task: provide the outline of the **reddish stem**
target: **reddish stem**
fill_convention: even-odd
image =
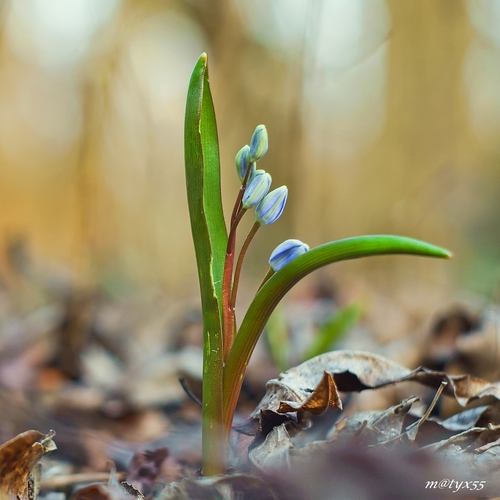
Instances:
[[[244,243],[241,249],[237,262],[234,275],[233,283],[231,295],[231,306],[234,312],[235,307],[238,287],[243,261],[249,246],[258,229],[261,227],[259,222],[255,222],[246,238]]]
[[[242,200],[246,187],[249,177],[251,169],[251,164],[247,169],[240,188],[233,210],[231,220],[231,228],[232,228],[238,216],[242,210]]]
[[[238,225],[246,210],[242,206],[242,200],[245,190],[251,169],[249,165],[247,170],[234,205],[232,214],[223,273],[222,294],[223,337],[223,359],[226,360],[234,340],[235,330],[235,324],[234,305],[231,300],[232,279],[234,263],[236,240],[236,230]]]
[[[231,218],[231,227],[233,227],[235,221],[239,213],[241,212],[242,208],[242,198],[245,191],[245,187],[246,186],[242,185],[238,194],[233,210]]]
[[[235,328],[234,306],[231,303],[231,288],[235,254],[236,238],[236,229],[246,210],[240,210],[236,215],[231,227],[228,240],[223,274],[222,291],[222,305],[223,327],[223,359],[226,360],[234,340]]]

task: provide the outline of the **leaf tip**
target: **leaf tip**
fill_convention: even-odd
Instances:
[[[450,250],[440,247],[438,247],[439,251],[439,253],[438,257],[440,257],[448,260],[454,258],[454,254]]]

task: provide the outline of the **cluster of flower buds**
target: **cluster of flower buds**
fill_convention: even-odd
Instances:
[[[238,177],[242,183],[247,179],[245,190],[242,200],[242,205],[244,209],[255,207],[255,214],[257,222],[261,225],[266,225],[274,223],[281,215],[284,209],[287,199],[288,191],[286,186],[282,186],[269,192],[272,180],[271,176],[263,170],[256,169],[256,162],[264,156],[268,148],[268,137],[265,125],[258,125],[255,130],[251,138],[250,145],[246,145],[242,147],[235,157],[235,161]]]
[[[268,137],[266,127],[258,124],[253,134],[249,145],[244,145],[236,155],[235,160],[237,174],[243,185],[246,181],[245,190],[242,199],[242,208],[247,209],[255,207],[255,219],[260,226],[274,223],[282,215],[288,196],[288,190],[286,186],[281,186],[269,192],[272,180],[270,174],[260,169],[256,169],[256,162],[264,156],[268,148]],[[279,245],[273,252],[269,261],[272,269],[276,271],[295,258],[309,250],[308,245],[297,240],[290,239]]]

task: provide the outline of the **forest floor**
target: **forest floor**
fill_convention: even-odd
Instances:
[[[173,298],[155,289],[115,298],[93,289],[75,289],[67,284],[18,276],[0,288],[0,444],[0,498],[66,500],[136,498],[292,499],[481,498],[500,497],[500,400],[499,312],[493,307],[480,308],[443,301],[440,311],[410,307],[401,297],[397,303],[380,295],[333,344],[333,352],[306,361],[301,355],[319,330],[346,307],[345,293],[324,281],[311,281],[286,300],[249,367],[235,419],[231,440],[230,467],[224,476],[201,479],[201,409],[194,400],[201,397],[202,339],[201,315],[197,301]],[[276,351],[276,338],[284,350]]]

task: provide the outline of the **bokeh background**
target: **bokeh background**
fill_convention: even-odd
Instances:
[[[265,274],[269,252],[284,238],[300,238],[313,246],[329,240],[366,233],[395,233],[427,240],[454,250],[456,258],[450,263],[404,257],[380,258],[341,264],[332,273],[354,276],[394,295],[401,286],[424,295],[429,288],[455,289],[495,298],[500,274],[500,148],[500,4],[499,0],[5,0],[1,2],[0,73],[0,278],[7,287],[16,269],[48,277],[61,276],[76,286],[98,286],[116,295],[151,285],[178,297],[196,294],[196,274],[184,187],[183,128],[185,99],[190,73],[201,52],[208,52],[210,77],[219,126],[225,211],[229,214],[238,188],[233,162],[235,152],[248,141],[256,124],[265,123],[269,131],[270,150],[258,166],[271,172],[275,185],[288,184],[290,201],[280,222],[259,232],[244,273],[248,281]]]

